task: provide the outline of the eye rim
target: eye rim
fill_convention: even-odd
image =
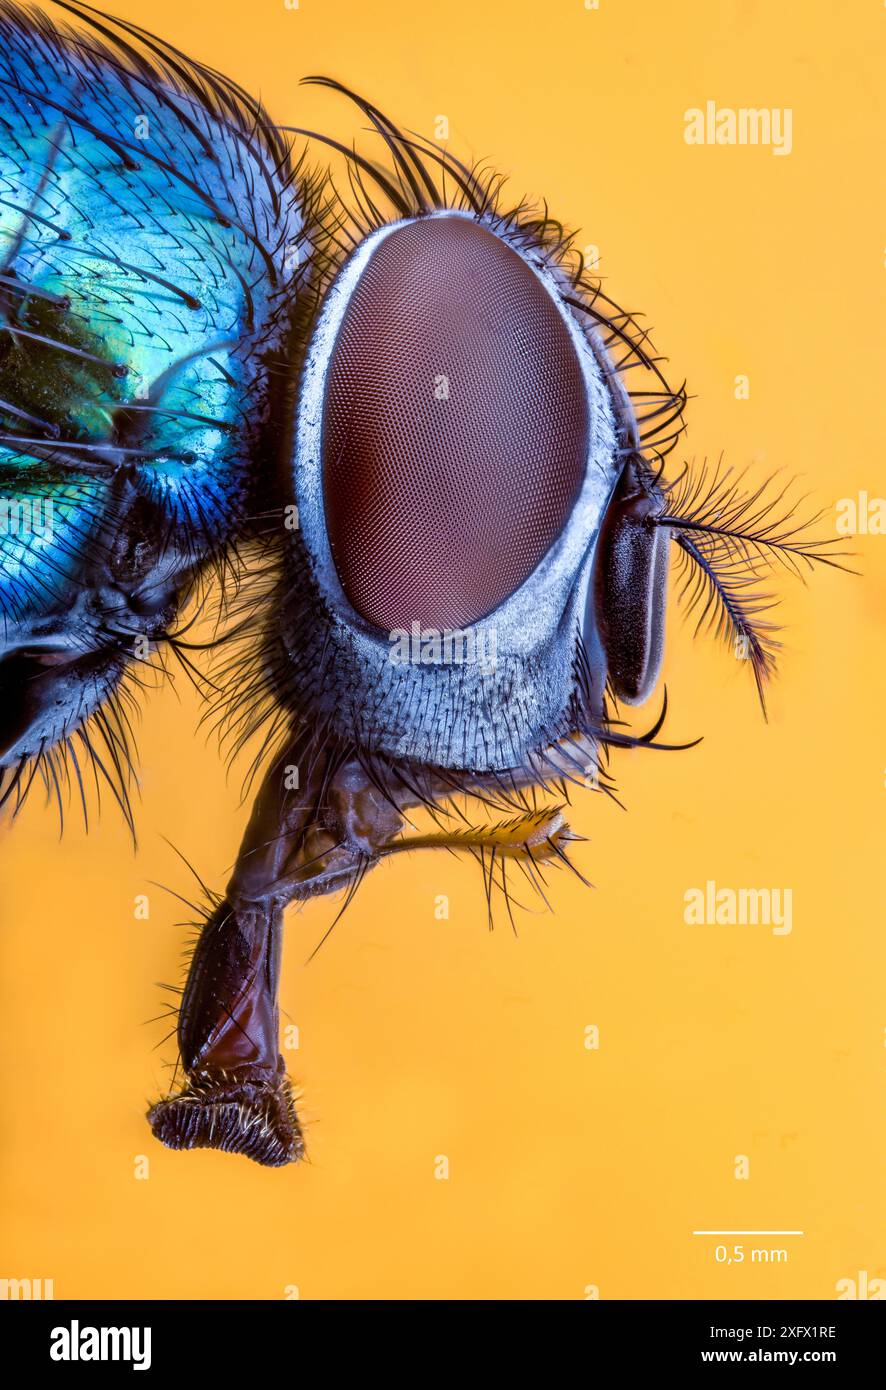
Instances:
[[[564,301],[561,288],[550,268],[510,241],[506,241],[530,269],[554,303],[574,346],[585,385],[588,410],[588,441],[584,475],[574,505],[560,534],[525,581],[504,601],[469,628],[480,637],[495,629],[501,651],[501,633],[507,633],[507,649],[515,654],[532,651],[537,642],[541,612],[549,627],[556,627],[577,579],[585,568],[621,469],[617,445],[617,425],[612,399],[587,332]],[[297,411],[294,444],[294,486],[299,517],[298,538],[307,550],[322,597],[333,619],[377,650],[390,648],[391,632],[375,626],[356,611],[344,591],[332,552],[326,525],[323,470],[325,399],[329,365],[352,292],[376,248],[395,230],[420,219],[408,216],[371,231],[345,262],[327,293],[308,344]],[[419,214],[423,217],[457,217],[478,222],[501,238],[493,217],[487,220],[461,208],[447,208]]]

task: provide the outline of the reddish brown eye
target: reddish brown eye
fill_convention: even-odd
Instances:
[[[561,532],[575,502],[585,472],[588,443],[588,410],[585,384],[576,348],[555,303],[527,263],[498,237],[466,217],[424,218],[393,230],[373,252],[353,290],[330,358],[324,409],[324,475],[327,530],[345,595],[359,614],[382,629],[409,628],[414,621],[439,629],[464,627],[491,613],[529,577]]]

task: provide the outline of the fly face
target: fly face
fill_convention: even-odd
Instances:
[[[129,741],[126,702],[165,643],[188,661],[175,637],[177,616],[202,570],[245,525],[245,518],[267,506],[275,438],[286,407],[278,390],[280,360],[291,362],[304,275],[308,189],[259,107],[235,87],[132,26],[96,16],[74,3],[63,6],[83,23],[78,31],[57,30],[44,18],[4,8],[0,16],[0,719],[0,803],[18,804],[38,771],[53,793],[65,782],[82,789],[80,764],[89,760],[128,814]]]

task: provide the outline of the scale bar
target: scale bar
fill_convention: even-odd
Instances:
[[[759,1236],[763,1235],[782,1236],[804,1236],[805,1232],[801,1230],[693,1230],[692,1236],[721,1236],[728,1235]]]

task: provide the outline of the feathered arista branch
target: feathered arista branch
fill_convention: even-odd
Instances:
[[[824,510],[807,517],[798,512],[805,499],[794,496],[791,480],[780,486],[771,479],[757,486],[744,486],[745,474],[704,462],[697,468],[689,464],[679,478],[665,488],[665,509],[655,523],[672,529],[677,547],[680,595],[689,614],[697,615],[696,634],[706,630],[734,645],[738,654],[750,661],[764,715],[766,711],[764,686],[774,672],[780,644],[777,639],[778,625],[767,618],[778,599],[767,588],[767,577],[780,565],[801,579],[816,563],[851,572],[844,562],[849,553],[838,548],[840,537],[815,537],[811,531],[823,520]]]
[[[797,512],[805,497],[790,499],[794,483],[789,480],[778,491],[772,478],[753,488],[744,488],[745,472],[737,474],[719,463],[712,468],[705,461],[697,470],[690,464],[666,490],[666,511],[657,523],[718,540],[731,553],[742,557],[749,562],[759,559],[769,562],[780,562],[799,575],[804,562],[809,569],[817,562],[846,570],[840,561],[846,553],[832,550],[840,538],[814,538],[808,533],[825,517],[824,509],[798,521]]]

